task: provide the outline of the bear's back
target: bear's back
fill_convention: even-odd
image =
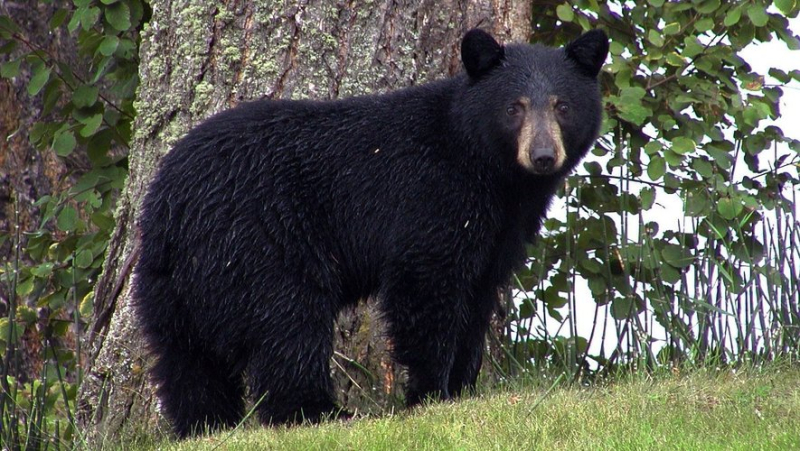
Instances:
[[[454,156],[452,143],[444,135],[449,96],[456,81],[452,79],[382,95],[357,97],[338,101],[306,101],[262,100],[246,103],[213,116],[190,131],[163,159],[145,201],[139,227],[149,249],[145,249],[145,264],[169,273],[180,270],[188,280],[215,275],[223,263],[232,265],[254,257],[253,253],[291,261],[317,255],[319,263],[329,255],[342,256],[343,271],[364,277],[362,269],[369,267],[372,279],[387,242],[382,236],[392,235],[396,222],[421,199],[436,194],[443,198],[450,193],[431,193],[431,183],[443,183],[454,174],[445,162]],[[304,262],[312,271],[327,272],[312,261]],[[467,183],[464,179],[450,183],[456,190]],[[191,265],[194,260],[207,263],[196,268]]]

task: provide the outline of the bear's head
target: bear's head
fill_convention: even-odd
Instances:
[[[500,145],[507,160],[529,173],[540,175],[564,174],[574,168],[593,144],[599,132],[602,118],[602,103],[597,78],[607,55],[609,44],[606,34],[598,30],[587,32],[560,50],[539,45],[515,44],[502,46],[490,35],[481,29],[473,29],[466,34],[461,45],[461,55],[468,79],[459,107],[462,113],[471,116],[468,120],[472,127],[471,133],[476,133],[490,142],[493,147]]]

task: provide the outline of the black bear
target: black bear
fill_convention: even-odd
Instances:
[[[480,367],[485,336],[498,291],[525,258],[525,243],[534,239],[558,185],[593,145],[601,126],[602,106],[597,78],[608,52],[608,37],[601,31],[589,31],[561,49],[525,44],[500,45],[487,32],[470,30],[460,43],[464,73],[451,78],[385,94],[330,101],[253,101],[216,115],[193,129],[165,156],[145,198],[140,219],[141,255],[135,270],[134,302],[144,335],[156,359],[152,373],[163,409],[180,437],[205,428],[233,426],[243,418],[246,386],[258,401],[258,416],[266,425],[318,419],[338,409],[329,369],[334,321],[340,309],[367,297],[377,302],[393,344],[393,359],[407,369],[406,403],[413,406],[428,397],[445,400],[473,387]]]

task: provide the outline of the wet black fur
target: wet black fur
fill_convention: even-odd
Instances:
[[[164,410],[180,437],[208,427],[233,426],[243,417],[246,383],[257,399],[265,395],[258,409],[262,422],[274,424],[321,417],[337,408],[329,370],[334,319],[342,308],[370,297],[378,302],[394,345],[393,358],[408,369],[407,402],[413,406],[428,396],[450,398],[473,386],[480,367],[484,339],[497,291],[525,259],[524,244],[534,239],[558,184],[594,143],[601,122],[601,104],[596,77],[609,45],[603,32],[589,32],[565,50],[526,45],[499,46],[483,31],[470,31],[462,42],[466,74],[386,94],[333,101],[254,101],[221,113],[198,125],[166,155],[144,201],[140,222],[142,253],[135,271],[134,302],[146,339],[157,360],[152,372]],[[524,94],[536,108],[547,108],[549,95],[557,95],[572,107],[560,125],[568,156],[566,166],[550,176],[528,174],[516,163],[516,137],[507,124],[506,106]]]

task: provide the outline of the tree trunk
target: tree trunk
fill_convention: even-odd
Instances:
[[[134,139],[130,154],[130,175],[117,209],[117,228],[109,246],[104,274],[95,288],[95,321],[91,328],[89,365],[79,397],[79,417],[88,441],[115,439],[124,430],[149,432],[161,422],[147,371],[149,360],[131,310],[129,278],[137,255],[135,216],[159,159],[187,131],[208,116],[253,98],[335,98],[389,90],[447,76],[459,71],[459,39],[468,28],[479,25],[492,31],[501,40],[527,40],[530,32],[530,3],[516,0],[422,0],[371,2],[314,0],[293,2],[231,1],[225,5],[197,0],[152,0],[152,18],[142,35],[139,95]],[[388,345],[371,308],[362,303],[362,307],[342,315],[337,328],[337,349],[332,365],[341,401],[351,410],[379,411],[394,403],[402,378],[385,353]]]

